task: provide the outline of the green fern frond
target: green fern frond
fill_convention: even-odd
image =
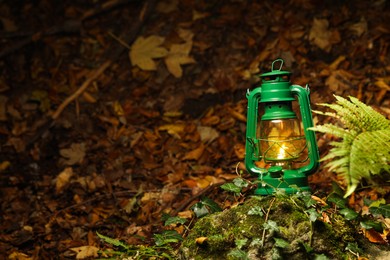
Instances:
[[[324,133],[328,133],[337,137],[341,137],[342,138],[349,134],[348,130],[343,129],[331,124],[324,124],[326,125],[322,125],[315,127],[315,129],[316,131]]]
[[[344,178],[348,185],[345,196],[349,196],[356,188],[362,178],[370,180],[372,175],[376,175],[386,172],[390,172],[390,121],[370,107],[361,102],[356,98],[352,97],[348,100],[339,96],[335,96],[336,100],[336,104],[319,104],[335,111],[333,112],[319,112],[321,114],[337,118],[343,124],[344,128],[330,124],[320,125],[310,129],[312,130],[333,135],[341,140],[331,142],[332,147],[329,152],[321,161],[330,160],[325,166],[339,174]]]

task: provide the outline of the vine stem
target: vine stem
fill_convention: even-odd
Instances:
[[[270,211],[274,202],[276,198],[273,198],[268,209],[266,214],[264,223],[266,223],[268,220]],[[262,248],[264,246],[264,242],[265,238],[266,228],[263,229],[261,244]]]

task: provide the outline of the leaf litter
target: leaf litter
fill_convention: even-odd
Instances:
[[[333,93],[355,96],[390,117],[389,85],[388,30],[383,21],[388,20],[388,4],[384,2],[357,1],[333,5],[306,0],[292,0],[288,6],[272,1],[172,1],[158,1],[155,11],[136,34],[127,53],[112,61],[105,71],[93,80],[86,91],[67,106],[53,125],[41,128],[43,121],[89,77],[91,71],[111,56],[120,44],[108,36],[110,30],[126,36],[143,14],[134,1],[84,21],[80,34],[55,34],[39,38],[39,33],[34,35],[36,43],[11,53],[0,62],[0,169],[1,209],[0,258],[20,259],[85,258],[95,256],[96,248],[104,249],[96,232],[133,244],[151,244],[153,235],[165,229],[160,222],[163,213],[174,212],[188,219],[192,218],[190,207],[199,201],[201,194],[227,207],[237,202],[218,186],[237,177],[236,171],[245,173],[242,162],[245,154],[246,90],[258,84],[257,74],[268,71],[274,58],[285,57],[293,74],[293,82],[301,84],[311,83],[311,104],[331,102]],[[98,10],[100,1],[76,2],[69,5],[39,1],[34,6],[23,2],[23,8],[12,7],[12,2],[0,3],[3,29],[9,33],[19,32],[18,38],[6,33],[1,43],[2,50],[9,50],[19,39],[54,23],[61,24],[91,10]],[[355,194],[348,203],[357,211],[364,210],[363,198],[388,199],[388,188],[365,190]],[[341,182],[335,175],[322,169],[309,179],[314,191],[330,191],[332,181]],[[321,155],[325,154],[333,137],[323,135],[318,137]],[[365,231],[368,239],[380,242],[388,238],[373,231]],[[190,109],[184,110],[184,105],[192,100]],[[41,10],[47,10],[44,17]]]

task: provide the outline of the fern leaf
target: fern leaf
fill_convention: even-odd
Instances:
[[[324,124],[326,125],[321,125],[309,128],[309,130],[311,130],[324,133],[328,133],[338,137],[343,137],[346,135],[348,135],[348,131],[344,129],[338,127],[331,124]]]
[[[341,175],[346,181],[348,186],[345,196],[349,196],[356,188],[363,178],[370,180],[372,175],[376,175],[385,172],[390,172],[390,121],[370,107],[361,102],[356,98],[352,97],[348,100],[335,94],[336,104],[319,104],[335,111],[333,112],[320,113],[340,120],[344,127],[344,129],[331,124],[322,125],[311,128],[314,131],[331,134],[339,138],[339,141],[335,141],[330,143],[333,147],[329,152],[321,161],[329,160],[326,166],[331,170]]]

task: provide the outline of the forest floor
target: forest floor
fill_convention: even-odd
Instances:
[[[153,243],[152,235],[162,230],[161,213],[188,215],[188,208],[199,200],[199,193],[217,202],[224,209],[238,200],[219,188],[222,183],[231,181],[243,170],[246,121],[246,90],[259,83],[258,74],[270,71],[272,60],[284,58],[284,69],[292,72],[292,83],[300,85],[310,84],[312,107],[318,110],[317,103],[334,102],[333,94],[356,97],[390,118],[390,4],[386,1],[335,1],[297,0],[282,1],[218,0],[186,0],[142,1],[130,0],[22,1],[0,1],[0,212],[0,259],[73,259],[78,249],[84,246],[104,248],[96,233],[123,240],[128,244]],[[389,186],[359,188],[349,199],[350,206],[360,212],[365,211],[363,198],[389,201]],[[343,186],[342,179],[322,168],[309,179],[312,190],[318,194],[329,194],[333,181]],[[327,153],[332,136],[317,135],[321,157]],[[330,119],[314,115],[315,123],[324,123]]]

